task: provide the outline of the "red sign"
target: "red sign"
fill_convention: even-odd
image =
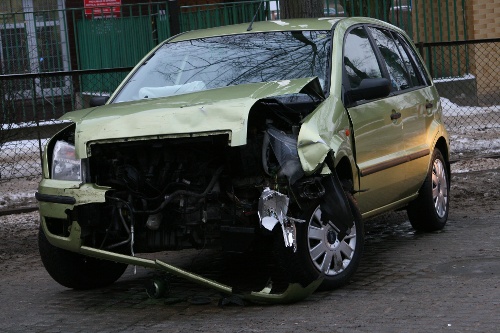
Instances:
[[[85,16],[88,17],[100,18],[103,17],[116,17],[120,16],[120,12],[121,0],[84,0]]]

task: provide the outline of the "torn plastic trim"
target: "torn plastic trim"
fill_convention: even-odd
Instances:
[[[73,222],[70,237],[63,237],[52,234],[42,222],[42,226],[45,234],[50,243],[64,249],[100,259],[106,260],[153,269],[158,269],[172,274],[192,282],[218,291],[225,294],[238,296],[245,300],[258,303],[279,304],[296,302],[304,299],[311,295],[322,283],[324,276],[320,275],[317,280],[311,282],[308,286],[304,287],[297,283],[290,284],[284,292],[279,294],[271,294],[272,287],[267,286],[260,291],[253,291],[246,293],[235,293],[232,287],[190,272],[184,270],[159,260],[154,260],[117,253],[85,246],[80,246],[81,238],[81,229],[77,223]]]
[[[248,301],[263,303],[290,303],[299,301],[305,299],[315,291],[323,281],[322,277],[314,281],[304,288],[298,283],[289,284],[288,288],[281,294],[270,294],[272,287],[266,286],[260,291],[240,294],[234,293],[232,287],[219,283],[215,281],[170,265],[159,260],[155,260],[155,263],[159,268],[177,276],[213,289],[225,294],[238,296]]]
[[[331,149],[325,158],[324,162],[328,167],[332,173],[322,178],[322,184],[325,190],[325,195],[321,198],[320,203],[321,209],[326,218],[326,220],[334,225],[338,232],[337,237],[338,241],[342,241],[354,224],[354,218],[352,214],[346,194],[338,176],[334,165],[335,155]]]
[[[297,252],[297,242],[295,222],[302,223],[306,220],[295,219],[287,216],[289,202],[289,198],[283,194],[266,187],[259,198],[258,211],[261,226],[270,231],[272,231],[277,224],[280,222],[283,234],[285,247],[293,247],[293,251]]]
[[[291,283],[283,293],[277,294],[271,294],[272,287],[267,286],[260,291],[253,291],[246,293],[235,293],[232,287],[190,272],[166,263],[158,259],[153,260],[136,257],[132,257],[128,255],[119,254],[84,246],[82,246],[79,252],[82,254],[102,259],[134,265],[142,266],[147,268],[158,269],[169,273],[192,282],[218,291],[224,294],[236,296],[248,301],[259,303],[276,304],[293,303],[304,299],[311,295],[320,285],[323,280],[323,276],[312,282],[308,286],[304,287],[297,283]]]

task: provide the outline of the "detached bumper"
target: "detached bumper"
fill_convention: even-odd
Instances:
[[[299,284],[290,284],[282,294],[271,294],[271,288],[265,288],[260,291],[254,291],[246,293],[233,293],[232,287],[190,272],[168,264],[160,260],[152,260],[98,249],[82,245],[81,236],[81,228],[77,221],[69,221],[69,212],[73,211],[76,206],[93,203],[105,203],[105,195],[109,188],[100,187],[93,184],[80,184],[76,182],[47,180],[42,180],[35,196],[38,201],[42,228],[49,242],[59,248],[97,258],[164,271],[228,295],[234,295],[248,301],[262,303],[292,303],[306,298],[314,292],[322,282],[321,278],[304,287]],[[66,223],[68,231],[65,236],[57,235],[50,231],[47,223],[48,219],[56,220]]]
[[[35,196],[39,204],[39,211],[41,219],[41,224],[49,242],[53,245],[60,248],[75,252],[80,252],[81,241],[80,237],[81,231],[80,227],[76,221],[69,221],[68,213],[74,210],[75,206],[92,203],[101,203],[105,202],[105,195],[109,188],[96,186],[95,184],[81,184],[77,182],[69,181],[63,181],[47,179],[43,179],[40,183]],[[69,224],[69,235],[65,237],[55,234],[49,230],[47,223],[48,219],[61,222],[62,227],[64,223]]]

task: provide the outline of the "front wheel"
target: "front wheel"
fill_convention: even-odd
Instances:
[[[337,232],[333,224],[324,220],[320,205],[313,205],[311,209],[307,210],[304,215],[305,223],[296,223],[297,251],[293,252],[292,248],[285,248],[282,239],[275,242],[277,247],[278,261],[284,270],[291,283],[296,282],[306,286],[323,275],[324,279],[319,289],[330,290],[339,287],[347,283],[358,267],[363,250],[364,232],[360,213],[352,194],[346,193],[354,220],[354,224],[342,241],[337,241]]]
[[[410,203],[407,210],[409,220],[414,229],[420,231],[433,231],[443,229],[447,221],[449,208],[449,192],[450,184],[445,161],[439,149],[435,149],[432,156],[431,165],[426,178],[420,190],[417,199]]]
[[[68,288],[79,289],[90,289],[104,287],[110,285],[121,277],[127,267],[126,264],[119,263],[93,258],[55,247],[47,239],[42,227],[40,227],[38,238],[40,255],[44,266],[51,277],[60,284]]]

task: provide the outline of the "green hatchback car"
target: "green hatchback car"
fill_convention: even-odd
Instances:
[[[440,99],[430,76],[409,38],[401,29],[378,20],[366,18],[321,18],[270,21],[193,31],[172,37],[151,51],[131,72],[109,98],[94,98],[91,108],[68,113],[61,119],[72,122],[47,143],[43,163],[43,178],[36,193],[41,215],[39,246],[42,260],[49,274],[63,286],[78,289],[103,287],[116,281],[129,265],[138,265],[167,272],[247,300],[265,302],[291,302],[305,298],[317,288],[332,289],[347,283],[360,263],[364,240],[363,220],[391,210],[405,209],[415,230],[430,231],[443,228],[448,218],[450,181],[449,139],[443,123]],[[216,246],[229,253],[242,253],[260,249],[260,254],[273,258],[286,281],[286,288],[272,287],[272,280],[256,290],[243,291],[174,266],[164,260],[147,258],[143,253]]]

